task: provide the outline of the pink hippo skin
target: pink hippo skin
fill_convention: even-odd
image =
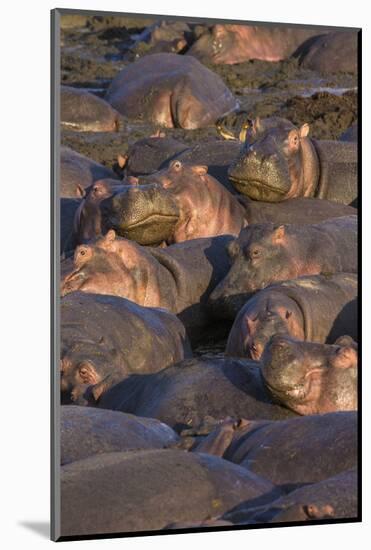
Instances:
[[[131,118],[145,120],[170,128],[177,127],[191,129],[206,127],[212,124],[222,116],[238,108],[238,102],[219,76],[204,66],[195,58],[169,53],[159,53],[143,57],[123,68],[121,72],[114,78],[107,92],[105,99],[122,114]]]
[[[301,29],[286,27],[251,26],[234,24],[228,25],[218,24],[213,26],[211,32],[203,34],[195,43],[187,53],[205,62],[216,64],[232,64],[241,63],[253,59],[269,61],[279,61],[290,57],[303,42],[313,36],[321,33],[317,30]]]
[[[237,237],[242,229],[247,225],[244,214],[244,208],[232,194],[214,178],[207,173],[207,166],[186,164],[177,159],[170,163],[169,167],[146,177],[144,181],[152,181],[158,183],[172,195],[178,205],[180,213],[178,222],[174,229],[172,240],[175,243],[193,239],[229,234]]]

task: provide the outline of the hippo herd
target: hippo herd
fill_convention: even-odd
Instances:
[[[60,148],[60,342],[61,536],[78,536],[163,530],[314,521],[358,517],[357,476],[357,365],[358,359],[357,302],[357,131],[353,128],[340,140],[312,139],[308,122],[299,126],[279,116],[243,118],[242,130],[233,135],[224,125],[229,114],[240,110],[240,102],[212,66],[243,63],[256,58],[273,64],[289,57],[313,71],[356,73],[356,36],[352,32],[311,29],[217,24],[204,29],[180,21],[151,24],[138,38],[150,52],[126,64],[108,84],[104,97],[77,86],[61,85],[61,128],[89,144],[90,136],[115,135],[129,125],[156,125],[160,131],[129,143],[114,165],[104,164],[64,145]],[[201,127],[215,130],[215,138],[189,140],[171,132],[180,127],[185,137]]]

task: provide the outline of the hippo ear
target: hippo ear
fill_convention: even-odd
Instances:
[[[300,127],[299,132],[300,138],[304,138],[308,136],[310,128],[309,124],[307,123],[305,123]]]
[[[124,155],[118,154],[117,161],[118,164],[121,169],[123,169],[124,168],[126,164],[128,159],[128,155]]]
[[[225,34],[226,31],[224,25],[222,25],[216,24],[213,29],[213,33],[216,39],[217,38],[222,38]]]
[[[79,364],[78,369],[78,373],[81,380],[84,384],[88,384],[90,385],[97,384],[99,380],[99,377],[93,365],[88,361],[84,361]]]
[[[351,347],[346,346],[340,348],[337,352],[335,357],[331,363],[333,367],[345,369],[355,367],[357,366],[358,358],[357,352]]]
[[[240,251],[240,246],[236,239],[234,239],[234,240],[228,243],[226,247],[227,252],[230,258],[233,259],[237,256]]]
[[[206,175],[208,170],[208,168],[207,166],[195,165],[197,166],[192,166],[192,171],[197,174],[201,176]]]
[[[84,188],[79,184],[78,183],[76,190],[76,194],[78,198],[84,198],[86,196],[86,192]]]
[[[114,241],[116,237],[116,233],[115,230],[111,229],[106,233],[105,237],[104,235],[104,240],[109,243]]]
[[[284,225],[280,225],[280,226],[274,228],[273,234],[272,237],[273,242],[277,242],[275,243],[282,241],[285,235],[285,227]]]
[[[252,125],[254,133],[259,132],[261,130],[262,126],[260,117],[256,117],[252,122]]]

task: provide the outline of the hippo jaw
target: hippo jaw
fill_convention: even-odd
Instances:
[[[179,220],[179,209],[170,192],[156,184],[135,185],[123,192],[117,194],[103,202],[101,206],[102,216],[102,224],[105,230],[114,229],[119,236],[135,241],[142,245],[157,245],[171,240],[175,227]]]
[[[244,179],[233,176],[231,171],[229,175],[229,179],[238,192],[254,200],[269,202],[279,202],[285,199],[288,191],[287,189],[281,189],[272,186],[264,181],[256,179]]]
[[[165,241],[167,241],[171,238],[174,228],[178,221],[178,217],[174,215],[156,214],[151,214],[144,218],[132,223],[127,223],[123,222],[117,217],[113,216],[106,220],[105,223],[106,228],[114,229],[119,236],[135,241],[139,244],[144,245],[158,245]],[[152,228],[162,229],[154,234]]]
[[[276,381],[268,381],[266,372],[262,372],[265,384],[270,393],[288,408],[299,414],[315,414],[320,412],[317,407],[317,403],[320,397],[321,389],[321,380],[326,368],[313,368],[305,374],[305,376],[296,382],[285,385],[277,384]]]

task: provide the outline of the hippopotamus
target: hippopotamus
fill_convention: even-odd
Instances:
[[[169,162],[173,160],[178,160],[185,163],[207,165],[208,167],[208,173],[216,179],[233,194],[237,193],[235,189],[231,184],[228,177],[228,169],[230,165],[238,156],[240,151],[241,143],[237,141],[216,140],[216,139],[202,141],[192,145],[187,144],[169,137],[150,137],[136,142],[130,146],[127,155],[122,156],[121,163],[122,168],[125,167],[125,175],[139,176],[152,174],[168,166]]]
[[[302,43],[310,37],[318,34],[319,30],[277,26],[251,26],[236,24],[215,24],[208,33],[204,33],[192,46],[186,54],[194,56],[203,62],[217,64],[231,64],[242,63],[254,59],[269,61],[279,61],[290,57]]]
[[[304,123],[299,129],[286,119],[275,117],[263,119],[257,118],[251,122],[246,134],[246,139],[239,156],[229,167],[229,177],[232,183],[239,192],[255,200],[277,202],[296,197],[317,197],[355,206],[357,197],[357,147],[355,143],[338,141],[315,140],[308,137],[309,125]]]
[[[145,56],[125,67],[113,80],[107,91],[105,99],[122,114],[131,119],[140,119],[152,122],[169,128],[178,127],[188,129],[202,128],[213,124],[217,119],[238,107],[237,100],[223,82],[220,77],[205,67],[194,58],[170,53],[159,53]]]
[[[338,519],[342,518],[353,519],[358,518],[358,477],[356,469],[352,469],[316,483],[310,484],[295,490],[266,505],[254,510],[249,506],[243,503],[225,514],[218,520],[226,524],[247,524],[293,522],[304,522],[323,519]]]
[[[191,427],[196,428],[203,423],[206,416],[219,422],[229,416],[249,418],[255,420],[271,419],[275,420],[295,417],[296,413],[273,401],[261,375],[260,364],[252,361],[223,357],[205,357],[184,361],[152,375],[133,375],[112,387],[95,402],[98,407],[125,412],[145,417],[157,418],[179,432]]]
[[[66,254],[75,247],[75,218],[80,207],[81,203],[81,199],[65,198],[60,198],[60,251],[61,255]]]
[[[358,360],[357,353],[353,347],[312,343],[299,341],[286,336],[276,335],[267,343],[262,356],[262,374],[266,385],[274,398],[287,407],[302,415],[319,414],[340,411],[357,410],[357,366]]]
[[[352,29],[342,31],[337,31],[318,36],[303,43],[294,54],[299,59],[299,64],[302,68],[317,71],[325,74],[338,72],[357,73],[358,66],[357,62],[358,44],[358,31]]]
[[[142,418],[132,415],[114,411],[105,410],[89,407],[62,405],[60,411],[61,416],[60,427],[60,448],[62,465],[99,454],[113,452],[136,451],[144,449],[160,449],[169,447],[178,443],[179,437],[169,426],[154,419]]]
[[[95,181],[90,187],[89,187],[74,214],[73,227],[73,233],[75,244],[85,243],[102,234],[102,219],[100,205],[105,199],[111,197],[117,190],[125,190],[128,186],[121,181],[108,178]]]
[[[130,240],[118,238],[113,230],[109,230],[105,236],[100,238],[94,243],[78,246],[75,251],[73,270],[66,275],[62,283],[61,292],[63,296],[74,291],[120,296],[146,307],[160,307],[177,314],[184,324],[190,337],[199,335],[200,329],[206,326],[208,319],[206,303],[210,293],[226,274],[231,265],[225,248],[233,237],[223,236],[205,239],[196,239],[171,246],[165,249],[145,248]]]
[[[351,206],[346,205],[322,199],[300,197],[286,200],[279,203],[259,201],[252,200],[244,196],[237,195],[236,197],[244,208],[245,218],[249,224],[254,224],[271,222],[277,224],[296,224],[303,225],[312,224],[335,218],[351,215],[357,215],[357,209]]]
[[[111,132],[119,130],[121,118],[120,114],[108,103],[103,99],[85,90],[80,89],[68,86],[61,86],[60,100],[61,104],[60,119],[62,128],[88,132]]]
[[[346,216],[314,224],[303,225],[295,224],[287,224],[279,225],[270,223],[254,224],[243,229],[238,237],[228,245],[228,251],[232,259],[232,266],[227,275],[215,289],[209,299],[214,302],[243,294],[248,295],[273,283],[296,278],[305,275],[313,275],[323,273],[335,273],[340,272],[357,273],[357,216]]]
[[[188,24],[183,21],[169,21],[163,20],[160,23],[156,23],[146,28],[136,39],[136,45],[132,50],[141,52],[140,46],[143,41],[148,45],[148,53],[155,53],[168,52],[179,53],[187,46],[188,38],[192,32]]]
[[[244,501],[263,505],[280,497],[280,491],[269,482],[249,472],[244,468],[213,456],[168,449],[164,450],[155,449],[141,451],[105,453],[67,464],[61,468],[61,536],[71,536],[139,532],[164,529],[169,523],[205,521],[211,517],[223,514]]]
[[[304,341],[333,344],[337,339],[345,334],[357,339],[358,295],[357,274],[336,273],[331,275],[304,276],[293,280],[271,285],[252,296],[238,312],[228,338],[226,353],[233,356],[249,357],[258,360],[270,338],[276,334],[291,336]],[[231,300],[213,303],[213,311],[231,318],[238,310],[244,300],[244,294]]]
[[[257,421],[229,419],[219,425],[202,441],[194,447],[195,452],[215,454],[242,466],[272,482],[284,491],[289,492],[304,485],[321,481],[357,466],[357,413],[348,411],[314,415],[275,421]]]
[[[114,296],[106,296],[76,292],[62,298],[60,307],[61,325],[61,387],[62,403],[67,404],[86,405],[90,399],[96,399],[114,383],[123,379],[130,373],[155,372],[192,355],[184,326],[173,314],[165,310],[144,308],[127,300]],[[140,346],[133,345],[138,339],[140,335]]]
[[[340,141],[351,142],[356,142],[357,144],[358,138],[358,122],[356,121],[344,132],[343,132],[339,138]]]
[[[235,197],[231,194],[214,178],[207,173],[207,166],[184,163],[179,160],[170,161],[169,167],[145,178],[145,182],[152,182],[160,185],[173,199],[178,208],[178,219],[171,236],[168,240],[168,244],[177,243],[189,240],[228,234],[237,237],[243,227],[247,225],[244,215],[244,209]],[[143,199],[140,187],[131,192],[134,196],[132,202],[125,192],[121,197],[118,193],[112,198],[108,207],[108,227],[120,231],[121,219],[125,224],[125,218],[132,218],[134,224],[142,223],[143,216],[142,211],[150,206],[149,217],[156,216],[152,223],[157,224],[157,215],[158,209],[157,202],[164,203],[155,187],[153,198]],[[174,215],[174,209],[171,204],[167,213],[164,205],[162,209],[164,214],[170,217]],[[135,184],[139,184],[138,180],[132,177],[131,181],[135,180]]]
[[[60,152],[60,181],[59,192],[61,198],[80,198],[84,196],[87,189],[96,181],[103,178],[118,179],[115,173],[108,168],[78,153],[67,147],[62,146]]]

